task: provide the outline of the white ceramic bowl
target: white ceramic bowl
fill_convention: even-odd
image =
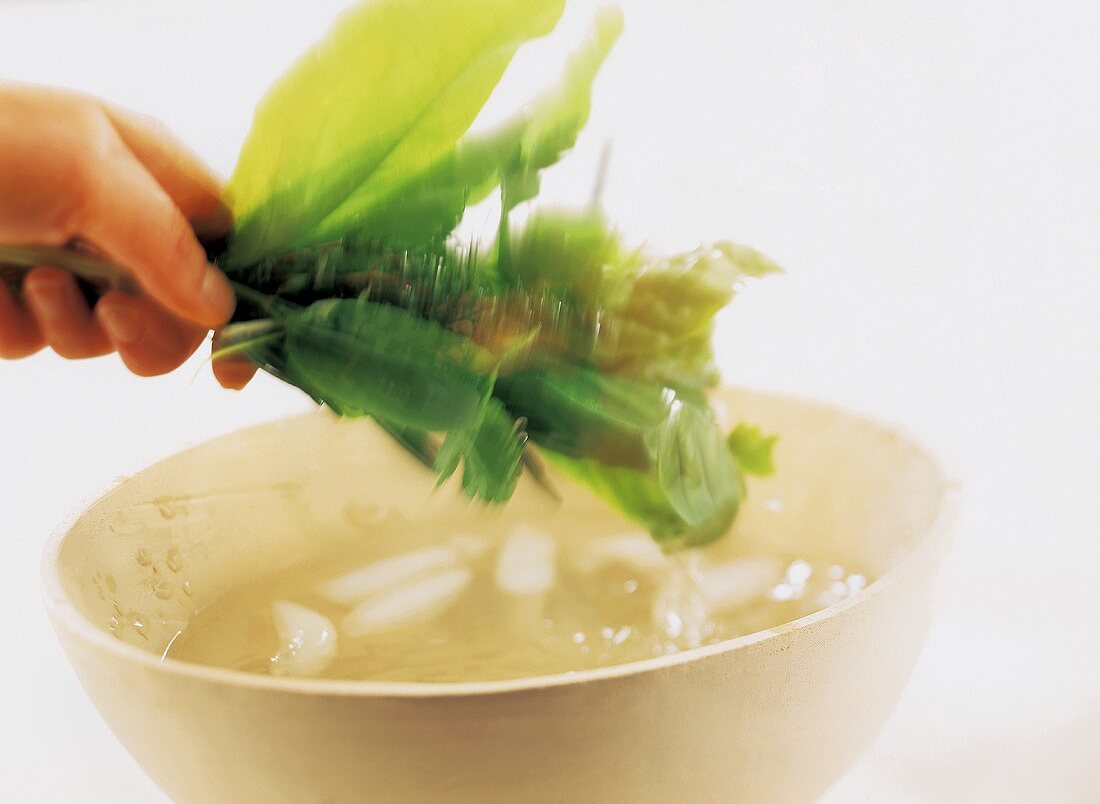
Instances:
[[[50,615],[67,654],[92,701],[133,756],[172,798],[181,802],[488,802],[660,802],[803,801],[819,796],[857,756],[891,712],[922,646],[932,609],[934,573],[946,542],[951,486],[933,459],[891,429],[834,408],[778,396],[728,390],[721,397],[733,414],[780,434],[776,476],[756,483],[730,539],[823,557],[865,570],[878,579],[857,596],[793,623],[714,646],[602,670],[499,682],[428,684],[307,680],[266,677],[160,659],[172,639],[193,613],[236,585],[286,565],[316,546],[365,536],[370,520],[418,487],[426,491],[403,505],[405,515],[430,521],[439,502],[423,469],[396,451],[369,423],[344,421],[319,413],[241,431],[181,453],[117,485],[50,542],[44,565]],[[597,500],[571,489],[564,503],[621,527]],[[523,487],[516,503],[549,513],[549,502]]]

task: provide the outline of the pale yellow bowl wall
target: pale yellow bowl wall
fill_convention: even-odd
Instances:
[[[721,394],[732,415],[781,433],[776,476],[754,484],[734,533],[717,551],[766,545],[864,569],[881,578],[855,599],[776,630],[672,657],[572,676],[474,684],[428,685],[274,679],[158,660],[173,636],[194,612],[234,586],[297,560],[306,551],[369,535],[371,519],[395,505],[411,518],[440,524],[410,532],[411,543],[452,526],[443,516],[449,492],[433,493],[422,468],[396,451],[371,425],[314,414],[235,433],[175,456],[127,480],[88,508],[46,553],[45,572],[51,617],[67,654],[91,698],[129,752],[177,802],[515,801],[534,802],[800,801],[815,798],[846,768],[882,724],[900,694],[927,632],[935,569],[944,544],[949,485],[936,463],[914,445],[883,426],[825,406],[770,395],[730,390]],[[584,492],[569,491],[563,504],[582,508],[601,529],[627,526]],[[549,516],[554,507],[544,494],[524,485],[514,503]],[[470,525],[490,513],[469,509]]]

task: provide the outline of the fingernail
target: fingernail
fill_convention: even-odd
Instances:
[[[141,339],[143,332],[141,325],[136,316],[124,308],[104,304],[97,309],[97,316],[112,342],[117,345],[131,345]]]
[[[236,302],[233,292],[228,282],[218,269],[209,265],[200,290],[201,298],[206,305],[216,312],[219,317],[216,323],[221,325],[230,318],[234,310]]]

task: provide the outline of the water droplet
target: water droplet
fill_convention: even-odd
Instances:
[[[172,572],[177,573],[182,569],[184,562],[182,553],[177,547],[173,547],[168,550],[166,561],[168,567]]]
[[[184,509],[182,501],[177,498],[169,497],[164,497],[153,501],[163,519],[172,519],[181,513]]]
[[[182,589],[185,595],[189,596],[189,597],[193,595],[192,589],[189,581],[185,580],[182,585]]]
[[[131,612],[130,615],[132,625],[136,633],[144,639],[148,639],[148,635],[144,632],[145,624],[141,617],[143,616],[135,612]]]
[[[586,641],[586,635],[582,632],[577,632],[572,635],[572,640],[574,643],[579,645],[582,644]]]
[[[160,599],[165,600],[171,599],[175,593],[175,586],[172,582],[165,578],[160,578],[154,583],[153,588],[155,596]]]
[[[637,580],[632,579],[625,582],[623,586],[624,593],[631,594],[636,592],[638,588],[638,584]]]
[[[841,580],[844,578],[845,570],[839,565],[831,565],[827,571],[827,575],[830,580]]]

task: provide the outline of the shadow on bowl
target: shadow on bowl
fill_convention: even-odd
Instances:
[[[320,412],[233,433],[174,456],[126,480],[90,506],[51,540],[43,562],[50,615],[64,648],[90,698],[127,749],[165,792],[178,802],[523,801],[663,802],[804,801],[818,797],[852,762],[891,713],[922,647],[932,611],[935,572],[946,545],[953,488],[934,459],[890,428],[828,406],[762,393],[725,389],[719,398],[737,416],[780,434],[776,476],[754,483],[733,537],[784,553],[801,547],[862,568],[878,580],[852,598],[781,627],[683,653],[599,670],[503,681],[431,684],[274,678],[161,659],[173,639],[195,613],[231,589],[300,560],[303,553],[363,537],[363,521],[374,510],[398,508],[412,520],[442,509],[448,492],[430,493],[431,479],[366,421],[344,421]],[[596,499],[571,488],[563,501],[598,518],[612,517]],[[514,504],[551,513],[547,499],[522,484]]]

